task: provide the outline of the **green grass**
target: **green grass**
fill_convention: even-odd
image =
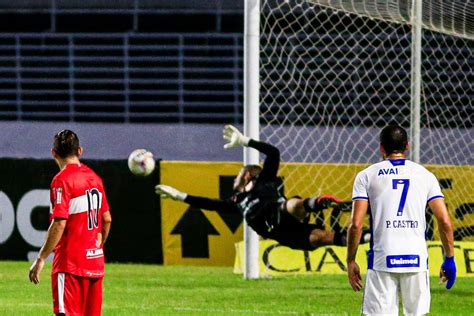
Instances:
[[[166,267],[155,265],[118,264],[107,264],[104,285],[104,296],[103,315],[289,315],[358,315],[362,299],[362,292],[356,293],[351,290],[345,276],[293,276],[254,280],[243,280],[241,276],[233,274],[231,268],[193,267]],[[50,274],[50,264],[45,268],[42,274],[41,284],[36,286],[28,282],[29,263],[4,261],[0,263],[0,315],[52,315],[52,308]],[[432,278],[432,296],[431,315],[474,315],[474,278],[459,278],[454,288],[448,291],[438,284],[436,279]]]

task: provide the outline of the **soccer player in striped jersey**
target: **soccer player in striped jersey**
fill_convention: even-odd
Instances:
[[[406,159],[406,153],[408,149],[408,139],[406,131],[400,126],[391,125],[384,128],[380,134],[380,149],[384,160],[365,169],[356,176],[353,187],[353,205],[351,223],[348,232],[348,249],[347,258],[349,282],[355,291],[361,290],[362,286],[359,268],[355,260],[364,216],[369,212],[372,237],[368,254],[368,270],[366,278],[362,311],[365,315],[398,315],[398,291],[400,290],[405,315],[422,315],[429,312],[430,296],[427,247],[425,238],[426,226],[426,205],[430,207],[438,223],[439,231],[445,256],[441,269],[440,276],[447,281],[446,288],[451,288],[455,282],[456,270],[454,259],[453,229],[439,184],[435,176],[419,164]]]
[[[63,130],[55,135],[52,151],[52,155],[61,170],[52,180],[50,193],[51,203],[50,224],[45,242],[39,252],[38,257],[30,268],[29,277],[31,281],[37,285],[40,281],[40,275],[47,257],[54,249],[54,257],[52,269],[52,282],[54,313],[58,315],[84,315],[93,316],[101,314],[102,296],[102,282],[104,274],[104,261],[103,246],[108,236],[111,224],[111,217],[108,203],[101,178],[79,160],[83,150],[75,133],[69,130]]]
[[[193,196],[166,185],[156,185],[156,193],[165,198],[170,198],[184,202],[194,207],[207,210],[215,210],[223,212],[241,212],[249,226],[262,237],[276,240],[281,244],[296,249],[311,250],[324,245],[346,245],[346,233],[342,228],[337,226],[332,230],[324,230],[324,226],[320,224],[308,224],[305,220],[311,211],[318,215],[323,209],[336,205],[342,201],[330,195],[325,195],[315,198],[304,199],[297,197],[286,199],[279,190],[281,183],[277,176],[280,162],[280,153],[277,148],[269,144],[251,139],[243,135],[234,126],[228,125],[224,127],[224,137],[228,142],[223,148],[230,148],[242,146],[248,146],[256,149],[266,155],[263,168],[257,165],[251,165],[243,167],[233,183],[234,193],[230,198],[224,200]]]

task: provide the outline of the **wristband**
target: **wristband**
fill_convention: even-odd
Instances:
[[[242,146],[248,146],[250,139],[249,137],[245,136],[241,136],[240,142]]]
[[[186,199],[187,195],[187,193],[181,192],[179,192],[176,196],[176,200],[180,201],[184,201]]]

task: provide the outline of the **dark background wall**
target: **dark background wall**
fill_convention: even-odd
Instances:
[[[86,164],[95,170],[103,179],[113,219],[111,233],[105,248],[105,254],[108,261],[162,263],[161,224],[160,204],[158,196],[154,192],[154,185],[159,182],[159,162],[153,174],[145,178],[133,176],[128,170],[125,160],[83,160]],[[49,188],[52,177],[58,172],[58,168],[52,160],[15,159],[8,159],[2,158],[0,162],[0,170],[2,177],[0,188],[0,259],[21,260],[36,258],[37,252],[45,239],[49,221]]]

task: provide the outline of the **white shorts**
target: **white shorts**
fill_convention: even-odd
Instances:
[[[431,296],[430,295],[430,290],[429,275],[428,271],[409,273],[395,273],[380,271],[369,269],[367,272],[364,293],[362,312],[365,315],[398,315],[399,293],[400,291],[403,305],[404,315],[423,315],[429,313]]]

